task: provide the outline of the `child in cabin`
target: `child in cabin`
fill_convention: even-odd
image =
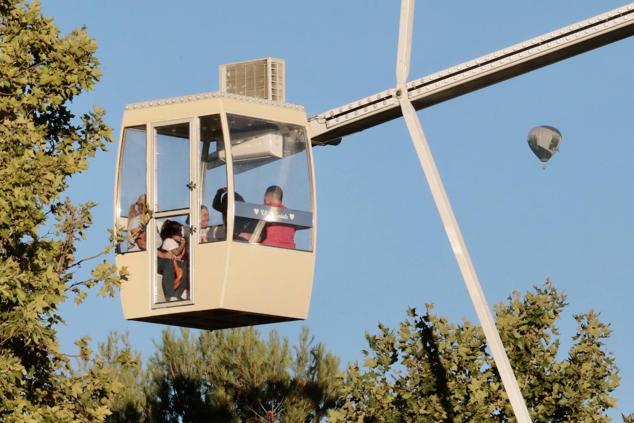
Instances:
[[[167,260],[163,259],[163,287],[165,295],[168,301],[172,301],[188,298],[187,281],[187,265],[185,258],[187,252],[186,248],[187,242],[183,235],[183,226],[178,222],[170,220],[166,220],[161,227],[160,235],[162,242],[160,249],[170,258]]]
[[[264,238],[261,242],[262,245],[266,245],[292,249],[296,248],[294,238],[296,230],[295,226],[281,223],[270,222],[266,224]],[[284,209],[286,208],[283,204],[283,192],[282,188],[276,185],[274,185],[267,188],[264,198],[264,204],[268,206]]]

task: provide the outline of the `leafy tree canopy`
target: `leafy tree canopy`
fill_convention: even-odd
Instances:
[[[386,422],[475,421],[508,422],[515,420],[493,360],[487,349],[484,336],[480,328],[466,321],[456,325],[435,314],[429,304],[425,313],[421,315],[414,309],[408,310],[408,317],[396,331],[380,325],[378,334],[366,336],[369,344],[363,368],[354,362],[347,370],[341,406],[330,414],[332,422]],[[516,292],[504,303],[496,307],[496,323],[534,422],[610,422],[606,412],[617,405],[611,394],[619,384],[618,371],[613,358],[605,349],[605,341],[610,335],[609,325],[601,322],[597,313],[593,311],[575,316],[577,330],[567,354],[561,354],[559,333],[555,325],[566,305],[565,296],[549,282],[522,295]],[[628,422],[633,416],[623,417]]]
[[[116,386],[108,380],[99,365],[82,375],[73,374],[68,356],[59,352],[55,326],[63,321],[57,309],[70,296],[80,303],[89,288],[101,282],[101,294],[112,294],[123,276],[108,262],[99,263],[85,280],[76,280],[76,271],[84,260],[76,256],[77,243],[84,238],[90,225],[93,203],[77,204],[62,196],[72,176],[87,169],[88,159],[104,148],[111,141],[110,129],[103,121],[104,112],[97,107],[77,116],[71,110],[71,101],[81,93],[93,89],[100,76],[99,63],[95,55],[96,44],[82,28],[62,36],[52,19],[43,15],[38,1],[0,0],[0,323],[0,421],[101,421],[109,412],[107,403]],[[88,356],[87,339],[78,341],[81,355]]]

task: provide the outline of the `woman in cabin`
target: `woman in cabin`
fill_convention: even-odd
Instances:
[[[128,247],[128,252],[141,251],[145,251],[147,246],[146,243],[146,225],[143,221],[146,217],[147,211],[146,194],[141,194],[134,203],[132,203],[129,209],[127,217],[127,227],[129,236]]]
[[[170,220],[166,220],[161,227],[160,236],[162,240],[161,246],[157,255],[158,267],[157,272],[162,275],[162,284],[165,297],[167,301],[183,300],[188,299],[188,274],[187,251],[187,242],[183,234],[183,228],[181,224],[175,221]]]
[[[213,231],[213,228],[209,226],[209,210],[206,205],[201,205],[200,210],[200,226],[198,231],[199,235],[199,243],[204,243],[209,242]]]

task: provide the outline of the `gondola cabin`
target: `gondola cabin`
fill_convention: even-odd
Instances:
[[[119,238],[116,254],[117,265],[128,268],[129,279],[121,285],[121,302],[126,319],[205,329],[216,329],[302,319],[307,317],[311,294],[315,257],[315,235],[316,227],[314,177],[306,114],[302,107],[280,102],[218,92],[127,105],[124,112],[119,146],[115,187],[115,225]]]

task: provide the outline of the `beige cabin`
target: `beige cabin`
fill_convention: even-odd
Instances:
[[[121,287],[121,302],[126,319],[205,329],[216,329],[303,319],[307,317],[311,294],[315,257],[316,211],[313,166],[306,114],[301,106],[225,93],[206,93],[128,105],[123,114],[116,172],[114,222],[120,237],[116,254],[117,265],[127,267],[130,277]]]

